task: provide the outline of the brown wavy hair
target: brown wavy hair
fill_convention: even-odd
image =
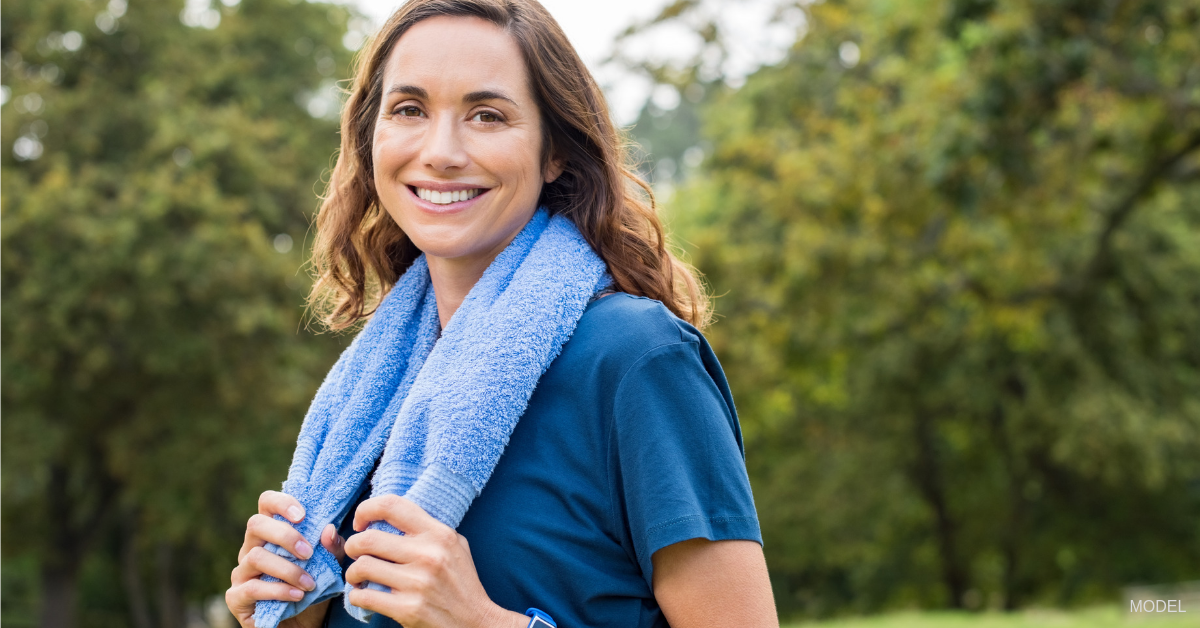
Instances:
[[[676,315],[700,328],[710,321],[709,301],[695,270],[669,251],[650,187],[629,167],[629,151],[612,121],[603,94],[553,17],[536,0],[410,0],[391,16],[374,39],[358,55],[353,83],[341,119],[341,146],[316,222],[316,234],[311,261],[315,281],[308,301],[327,327],[339,331],[366,319],[420,252],[382,207],[373,184],[372,140],[383,89],[383,72],[387,57],[400,37],[417,22],[436,16],[478,17],[500,26],[513,37],[522,52],[542,118],[542,160],[561,159],[564,172],[553,182],[543,186],[539,203],[571,220],[607,265],[617,290],[659,300]]]

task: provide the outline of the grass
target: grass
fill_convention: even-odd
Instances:
[[[1132,617],[1118,606],[1103,606],[1072,611],[1042,609],[1008,613],[974,613],[945,611],[931,612],[901,612],[876,616],[787,624],[785,628],[1150,628],[1169,628],[1200,627],[1200,608],[1190,614],[1151,614]]]

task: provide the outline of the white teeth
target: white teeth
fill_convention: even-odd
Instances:
[[[442,192],[416,187],[418,197],[432,203],[442,205],[471,199],[479,195],[483,191],[478,188],[473,189],[448,192]]]

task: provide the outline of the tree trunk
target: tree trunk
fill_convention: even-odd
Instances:
[[[140,563],[137,548],[137,540],[136,529],[131,522],[132,516],[126,518],[126,524],[122,538],[122,579],[134,628],[153,628],[140,570]]]
[[[46,496],[46,536],[51,540],[42,557],[40,578],[42,585],[39,624],[42,628],[74,628],[80,567],[91,544],[98,534],[116,492],[115,484],[101,472],[93,472],[101,467],[96,462],[99,458],[94,450],[88,450],[82,461],[95,484],[90,485],[82,498],[78,487],[74,492],[70,481],[72,470],[65,464],[56,464],[51,467]]]
[[[43,628],[74,628],[78,586],[78,566],[68,561],[53,561],[60,564],[53,564],[48,561],[41,569],[41,580],[42,592],[39,625]]]
[[[1023,537],[1027,505],[1024,490],[1029,475],[1021,463],[1010,439],[1006,413],[1003,405],[997,404],[993,411],[992,423],[993,437],[1000,451],[1008,481],[1008,520],[1000,540],[1004,562],[1002,578],[1003,606],[1006,611],[1016,610],[1020,603],[1021,594],[1018,578],[1020,563],[1020,542]],[[1023,400],[1025,387],[1017,376],[1011,374],[1006,378],[1003,389],[1015,400]]]
[[[78,588],[78,577],[83,541],[80,530],[71,525],[75,514],[68,484],[69,470],[61,465],[53,465],[50,470],[46,502],[48,515],[46,525],[53,541],[46,549],[42,557],[40,575],[42,589],[39,613],[39,620],[41,628],[74,628]]]
[[[1019,567],[1020,541],[1024,524],[1025,501],[1022,493],[1024,476],[1016,468],[1016,463],[1006,436],[1002,432],[996,436],[1003,455],[1009,482],[1007,524],[1002,533],[1000,544],[1004,560],[1001,586],[1004,597],[1004,609],[1008,611],[1017,610],[1020,594],[1017,580]]]
[[[163,542],[158,545],[156,556],[156,575],[158,582],[158,604],[160,617],[159,628],[185,628],[185,614],[177,584],[173,556],[173,549],[169,543]]]
[[[958,553],[956,542],[957,525],[949,511],[942,474],[933,440],[932,421],[919,410],[914,419],[914,436],[917,456],[913,466],[913,477],[919,491],[932,510],[935,521],[935,533],[942,566],[942,579],[950,598],[950,608],[964,609],[964,596],[967,590],[967,572]]]

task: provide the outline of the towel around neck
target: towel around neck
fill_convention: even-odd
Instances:
[[[318,542],[323,528],[346,517],[359,485],[379,460],[372,482],[372,496],[402,495],[448,526],[455,528],[492,473],[543,372],[558,355],[591,299],[612,284],[605,265],[570,220],[539,209],[512,242],[497,256],[441,331],[425,255],[418,257],[377,308],[376,312],[326,376],[304,420],[284,490],[303,504],[307,518],[295,526],[315,550],[309,561],[299,560],[283,548],[268,544],[268,549],[300,565],[314,578],[317,587],[298,602],[259,601],[253,620],[258,628],[274,628],[281,620],[345,591],[339,562]],[[348,605],[351,614],[365,621],[369,613]],[[400,534],[383,521],[371,526]]]

